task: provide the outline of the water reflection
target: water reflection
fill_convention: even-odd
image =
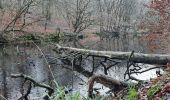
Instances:
[[[11,74],[15,74],[22,73],[28,75],[32,77],[38,82],[48,84],[51,82],[51,75],[42,55],[38,49],[33,45],[9,45],[7,46],[1,46],[0,49],[0,95],[2,95],[8,99],[9,100],[16,100],[21,97],[23,93],[27,90],[28,83],[26,83],[23,86],[24,80],[19,78],[18,79],[14,79],[10,77]],[[71,73],[64,69],[56,65],[52,65],[52,67],[51,67],[57,81],[60,85],[68,85],[70,81]],[[44,95],[45,91],[46,93],[45,89],[35,87],[31,90],[31,94],[28,97],[34,100],[41,100]],[[53,57],[56,56],[50,49],[50,48],[42,46],[43,47],[41,47],[47,56]]]

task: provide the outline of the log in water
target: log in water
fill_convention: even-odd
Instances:
[[[93,50],[83,49],[68,47],[63,47],[59,45],[56,45],[58,46],[54,49],[57,50],[66,50],[76,52],[82,53],[80,54],[85,55],[91,55],[105,57],[113,59],[126,60],[128,59],[131,54],[131,52],[122,52],[106,51],[99,51]],[[158,54],[150,54],[138,53],[134,53],[131,59],[131,61],[135,62],[136,63],[154,64],[158,64],[162,65],[166,64],[170,62],[170,55]]]

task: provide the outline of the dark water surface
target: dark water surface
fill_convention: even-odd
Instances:
[[[20,78],[15,79],[11,78],[10,74],[20,74],[20,73],[28,75],[35,79],[38,82],[48,84],[51,82],[52,78],[51,79],[51,74],[49,71],[49,69],[41,53],[37,48],[35,45],[2,45],[4,46],[0,46],[0,94],[9,100],[16,100],[21,97],[23,93],[25,93],[28,87],[28,83],[23,84],[24,82],[24,80]],[[60,67],[55,64],[52,64],[51,68],[58,83],[65,86],[69,85],[71,81],[72,73],[67,70]],[[29,98],[31,98],[31,100],[41,100],[45,93],[46,93],[45,89],[34,87],[31,91],[31,95],[30,93]],[[49,46],[40,46],[40,47],[46,56],[46,57],[49,61],[54,59],[54,57],[56,57],[55,53],[53,52]]]

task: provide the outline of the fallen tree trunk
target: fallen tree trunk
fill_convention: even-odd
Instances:
[[[83,49],[68,47],[63,47],[59,45],[58,44],[55,50],[65,50],[74,52],[78,52],[82,54],[83,55],[90,55],[104,57],[114,59],[123,60],[127,60],[131,54],[131,52],[122,52],[106,51],[99,51],[93,50]],[[131,61],[133,61],[135,63],[139,63],[154,64],[164,65],[170,62],[170,55],[154,54],[150,54],[138,53],[134,53],[131,59]]]

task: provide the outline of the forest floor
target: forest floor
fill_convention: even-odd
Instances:
[[[139,88],[135,89],[137,90],[130,88],[129,87],[128,92],[127,94],[128,100],[170,100],[170,72],[166,71],[165,73],[164,71],[164,74],[156,78],[150,79],[150,81],[145,82],[140,85]],[[134,97],[139,98],[137,99],[133,99]]]
[[[166,72],[165,74],[156,78],[151,79],[148,81],[143,82],[139,85],[132,86],[130,85],[129,84],[128,88],[124,88],[124,89],[117,93],[117,97],[110,97],[110,94],[109,94],[106,96],[103,97],[106,99],[100,99],[102,100],[123,100],[121,99],[126,100],[170,100],[170,75],[169,71],[168,73]],[[108,98],[112,98],[113,99],[108,99]],[[98,94],[99,93],[95,94],[98,95]],[[106,98],[107,96],[107,99]]]
[[[163,100],[161,99],[165,100],[169,100],[170,98],[170,92],[169,94],[170,90],[170,75],[168,74],[161,76],[157,78],[153,79],[149,82],[142,85],[142,87],[138,90],[139,92],[139,99],[141,100],[145,100],[146,98],[147,96],[149,100],[153,99],[156,100]]]

